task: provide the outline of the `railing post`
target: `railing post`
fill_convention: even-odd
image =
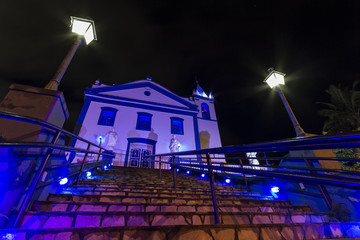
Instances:
[[[269,166],[268,160],[266,156],[266,154],[267,153],[263,152],[265,159],[267,167],[268,166]]]
[[[75,182],[75,185],[77,185],[80,180],[82,172],[84,168],[85,162],[86,164],[86,159],[88,155],[88,152],[86,152],[81,165],[79,172],[79,174]],[[88,144],[86,151],[89,151],[90,147],[90,144]]]
[[[332,201],[330,195],[329,196],[328,192],[324,186],[320,184],[318,184],[318,187],[323,197],[326,204],[331,211],[332,207]],[[308,159],[304,158],[305,161],[308,167],[311,168],[315,166],[308,160]],[[317,172],[315,171],[311,171],[310,169],[310,172],[311,174]]]
[[[247,192],[250,192],[250,190],[247,179],[246,174],[243,172],[244,181],[246,186]],[[241,168],[244,169],[241,157],[240,160]]]
[[[99,162],[100,154],[101,152],[101,148],[99,148],[99,153],[97,159],[96,163],[97,162]]]
[[[214,183],[214,179],[213,170],[209,167],[211,167],[211,161],[209,153],[206,153],[207,164],[209,168],[208,169],[210,185],[212,198],[214,212],[215,224],[220,224],[219,214],[218,209],[217,199],[215,189]]]
[[[150,167],[149,165],[150,169],[150,173],[152,174],[153,170],[153,163],[152,165],[153,161],[152,157],[150,157],[149,161],[150,159],[149,163],[150,161]]]
[[[53,149],[48,149],[46,154],[37,171],[26,194],[24,199],[22,203],[17,216],[13,225],[14,228],[16,228],[20,225],[20,221],[21,221],[24,214],[27,209],[28,205],[29,204],[33,194],[40,179],[42,175],[46,165],[53,151]],[[51,143],[55,145],[61,135],[61,131],[57,131],[57,132]]]
[[[161,156],[159,156],[159,179],[161,179]]]
[[[173,163],[172,167],[173,173],[173,186],[175,190],[176,188],[176,175],[175,160],[175,155],[173,155]]]

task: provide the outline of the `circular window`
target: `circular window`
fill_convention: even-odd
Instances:
[[[149,96],[151,95],[151,92],[150,91],[146,91],[145,90],[144,95]]]

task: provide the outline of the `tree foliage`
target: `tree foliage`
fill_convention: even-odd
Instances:
[[[330,103],[322,102],[319,103],[327,107],[319,111],[320,115],[327,118],[324,124],[323,129],[323,134],[331,134],[342,133],[360,130],[360,91],[355,89],[360,81],[355,81],[351,89],[347,88],[343,88],[339,85],[340,86],[331,85],[326,91],[330,96]]]

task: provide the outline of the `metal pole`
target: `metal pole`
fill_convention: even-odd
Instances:
[[[53,90],[57,91],[61,80],[67,69],[72,59],[78,48],[82,42],[82,40],[81,38],[77,36],[71,48],[65,57],[57,70],[57,71],[53,77],[49,82],[44,88],[46,89]]]
[[[244,181],[246,186],[247,192],[250,192],[250,189],[248,183],[247,178],[245,173],[243,173]],[[241,168],[244,169],[241,157],[240,160]]]
[[[150,167],[149,165],[150,169],[150,173],[152,174],[153,168],[153,159],[151,156],[149,160],[151,161],[149,161],[150,163]]]
[[[276,86],[275,89],[279,94],[280,98],[281,98],[284,105],[292,122],[293,126],[295,130],[296,134],[297,137],[301,137],[306,136],[305,132],[301,127],[287,100],[285,96],[280,87]]]
[[[176,176],[175,161],[175,155],[173,155],[173,163],[172,167],[173,173],[173,186],[175,190],[176,188]]]
[[[83,171],[87,156],[88,156],[88,152],[86,152],[81,165],[79,172],[79,174],[75,182],[75,185],[77,185],[80,180],[81,176],[81,175]],[[90,147],[90,145],[89,143],[86,150],[89,151]]]
[[[213,171],[212,169],[208,168],[209,178],[211,191],[213,206],[214,212],[215,224],[220,224],[219,214],[218,209],[217,199],[215,189],[214,182],[214,178]],[[211,167],[211,161],[209,153],[206,153],[206,155],[207,163],[208,167]]]
[[[161,179],[161,156],[159,156],[159,179]]]
[[[263,152],[265,159],[267,167],[268,166],[269,166],[268,160],[266,156],[266,154],[267,153]]]
[[[332,201],[330,195],[329,196],[328,192],[324,186],[320,184],[318,184],[318,187],[321,193],[326,204],[331,211],[332,207]],[[309,159],[304,159],[306,163],[309,168],[314,167],[313,163],[308,160]],[[316,173],[316,171],[310,171],[311,175],[313,173]]]
[[[13,225],[14,229],[15,228],[19,227],[20,223],[24,214],[27,209],[33,194],[40,179],[42,175],[46,165],[53,151],[53,149],[48,149],[46,154],[37,171],[34,177],[22,203],[20,209]],[[56,144],[61,134],[61,131],[57,131],[57,132],[53,140],[52,139],[52,144]]]
[[[101,147],[99,150],[98,158],[97,156],[97,161],[95,162],[99,162],[100,155],[101,151]]]

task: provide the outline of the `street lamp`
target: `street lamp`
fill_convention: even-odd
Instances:
[[[302,137],[306,136],[306,135],[304,131],[301,127],[292,110],[286,98],[279,85],[281,84],[284,85],[285,83],[284,78],[285,74],[280,72],[274,71],[271,67],[269,70],[270,74],[266,77],[264,81],[271,87],[269,88],[275,88],[275,89],[279,94],[286,109],[288,113],[294,127],[296,134],[297,137]]]
[[[58,87],[63,76],[73,57],[80,44],[81,44],[84,38],[87,45],[93,40],[97,40],[94,21],[90,19],[80,18],[71,16],[71,23],[70,27],[72,27],[72,32],[76,33],[77,36],[71,48],[65,57],[57,70],[57,71],[53,77],[45,87],[45,89],[54,90],[58,90]]]

